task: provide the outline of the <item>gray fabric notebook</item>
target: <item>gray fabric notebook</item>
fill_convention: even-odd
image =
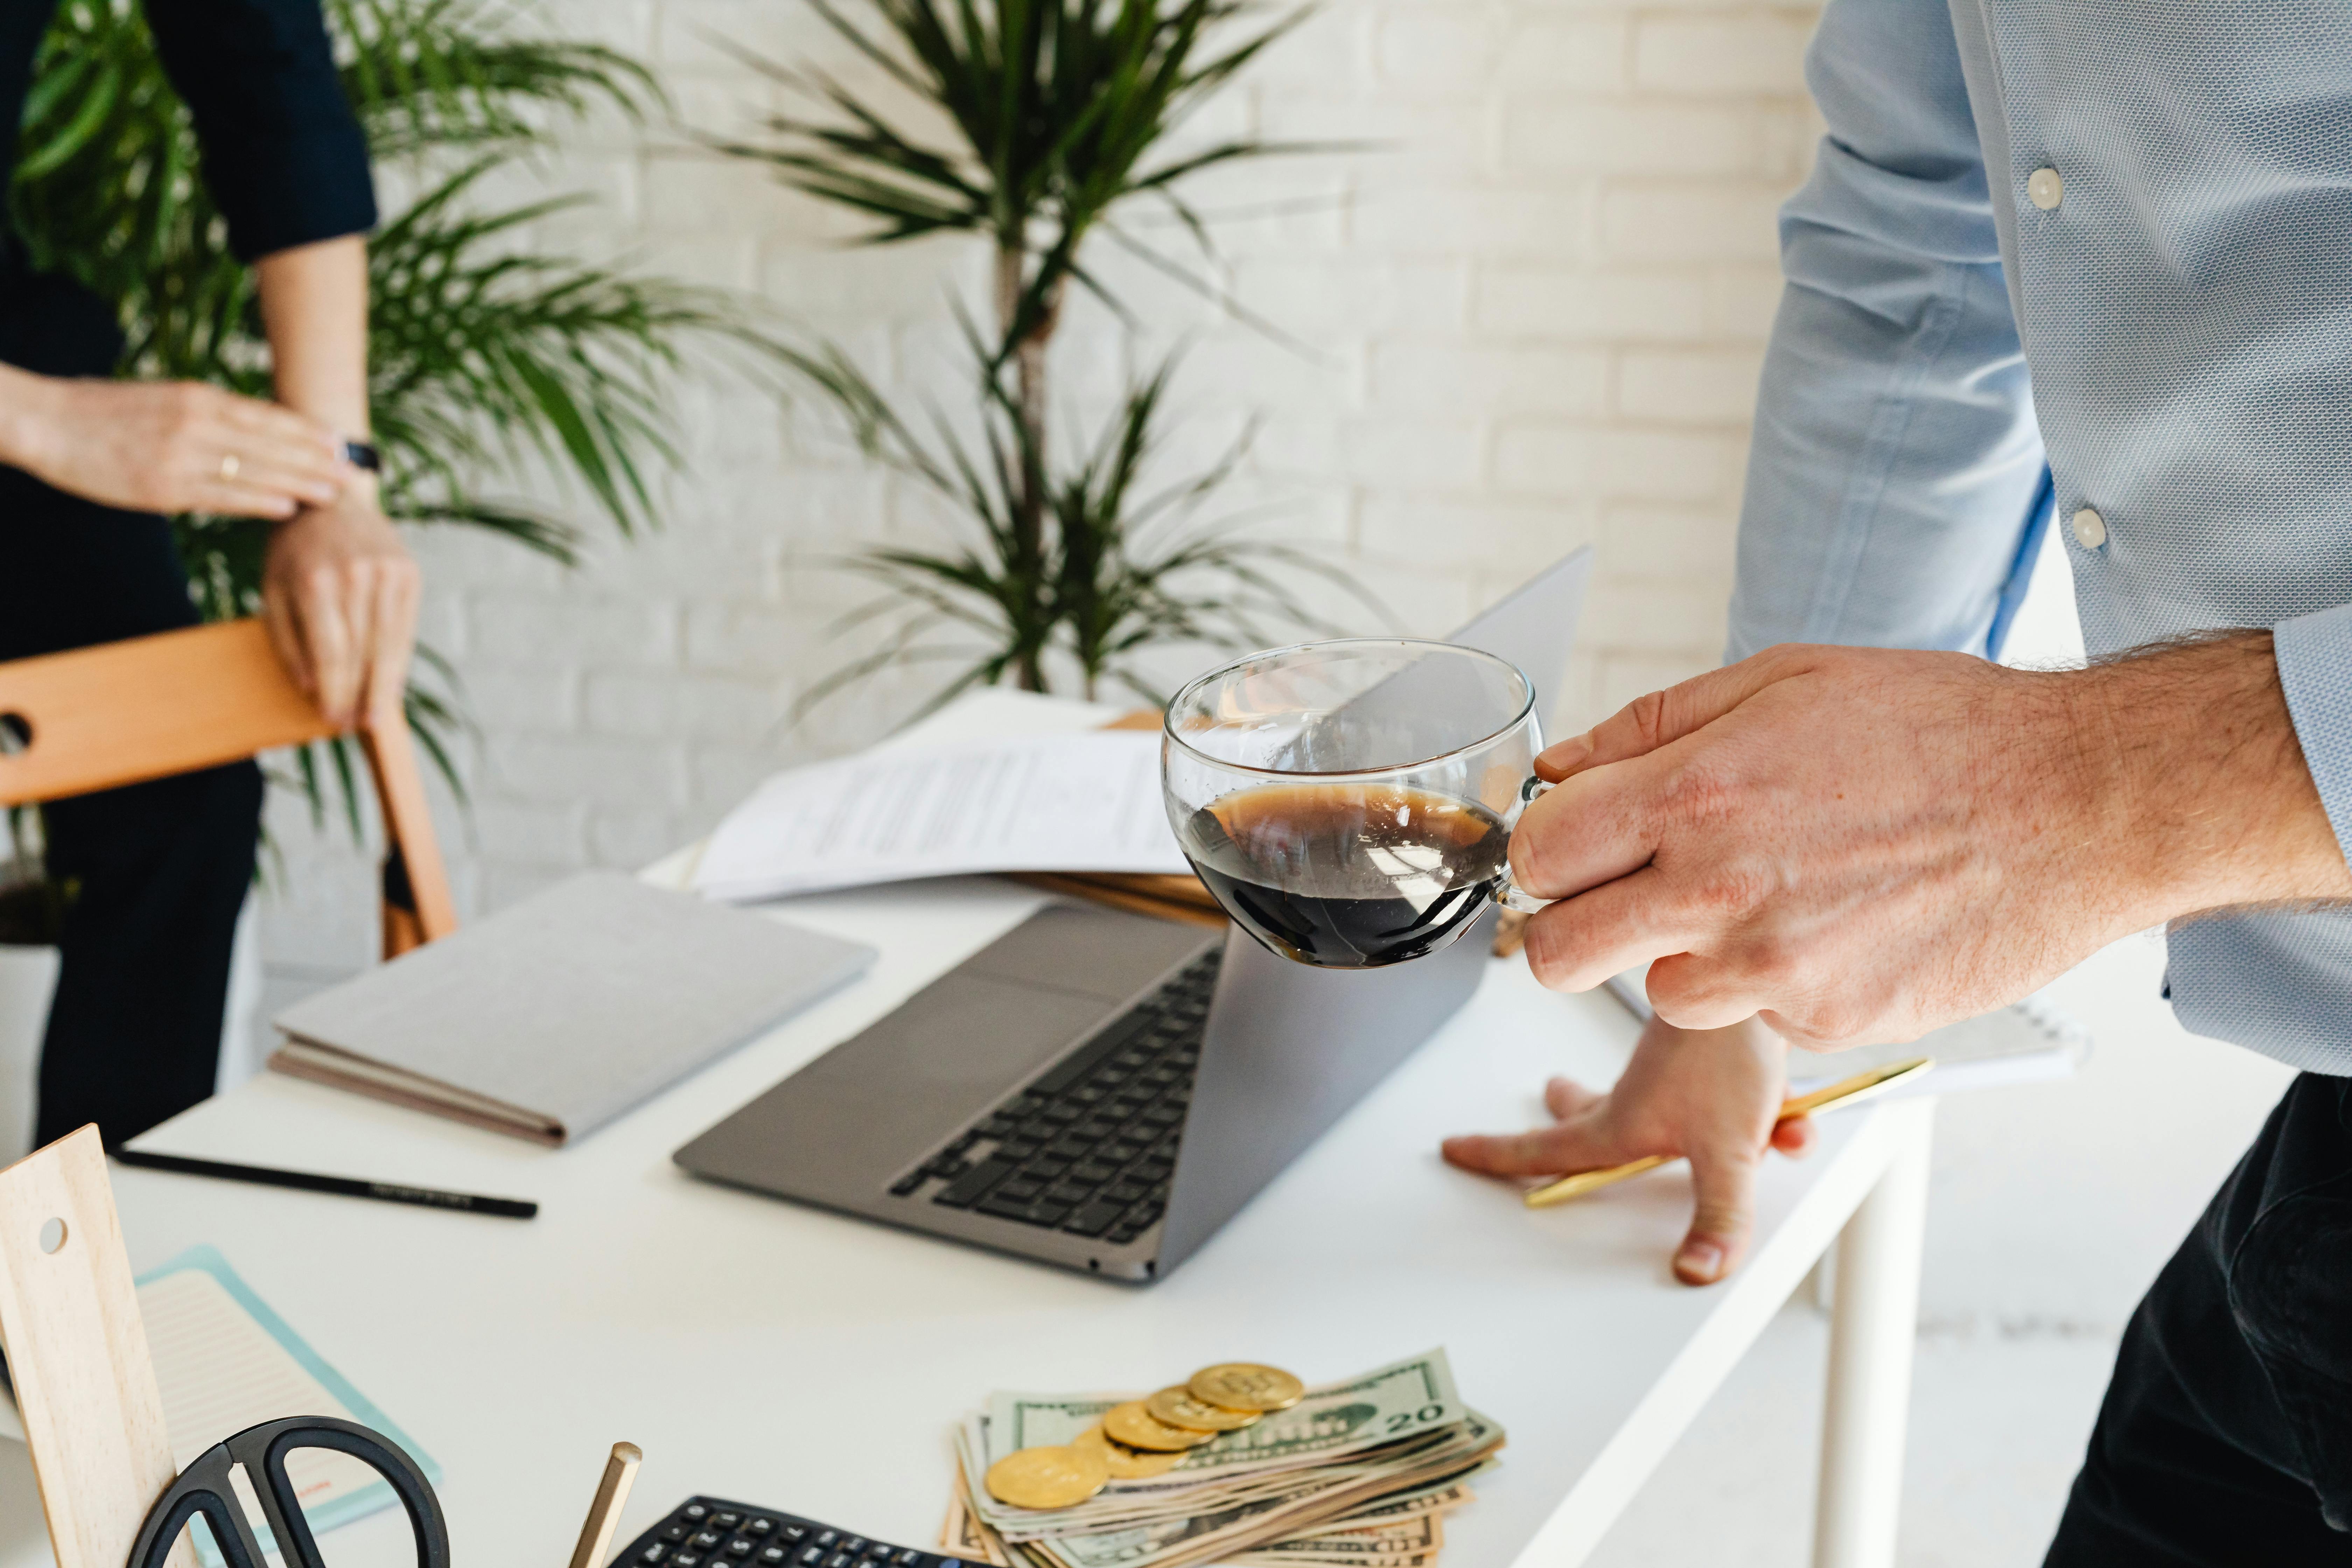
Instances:
[[[584,1135],[866,970],[875,951],[609,872],[585,873],[289,1008],[272,1021],[289,1038],[269,1062],[273,1068],[554,1146]]]

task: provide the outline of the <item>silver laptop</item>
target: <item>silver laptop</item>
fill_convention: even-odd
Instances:
[[[688,1172],[730,1184],[1120,1280],[1150,1281],[1174,1268],[1426,1039],[1476,988],[1491,949],[1491,912],[1442,952],[1395,967],[1342,973],[1312,968],[1273,955],[1234,927],[1222,932],[1086,904],[1047,906],[873,1026],[802,1068],[676,1152]],[[1535,682],[1544,712],[1565,668],[1591,568],[1589,547],[1556,563],[1450,638],[1512,660]]]

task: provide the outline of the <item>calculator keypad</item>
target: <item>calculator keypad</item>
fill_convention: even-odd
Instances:
[[[625,1568],[982,1568],[978,1565],[927,1551],[875,1541],[793,1515],[708,1498],[696,1498],[643,1533],[614,1560]]]

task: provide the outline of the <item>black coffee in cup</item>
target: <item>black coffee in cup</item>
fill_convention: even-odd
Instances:
[[[1180,844],[1197,872],[1230,914],[1268,946],[1299,962],[1324,967],[1371,967],[1405,961],[1433,952],[1483,910],[1506,869],[1509,832],[1500,816],[1477,803],[1402,785],[1320,783],[1260,784],[1224,795],[1192,814],[1178,833]]]

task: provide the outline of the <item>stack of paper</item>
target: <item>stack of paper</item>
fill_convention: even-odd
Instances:
[[[919,878],[1011,871],[1183,873],[1189,870],[1161,806],[1158,735],[1143,731],[1110,731],[991,739],[923,750],[869,752],[778,773],[724,820],[704,850],[692,879],[694,887],[717,899],[746,900]]]

